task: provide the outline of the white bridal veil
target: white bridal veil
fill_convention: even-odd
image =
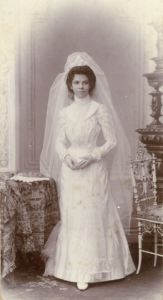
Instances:
[[[65,106],[72,103],[72,101],[68,95],[68,91],[66,83],[67,74],[72,67],[86,65],[90,67],[94,72],[96,76],[96,86],[93,92],[92,97],[95,101],[103,103],[107,107],[110,118],[112,122],[117,139],[117,143],[112,160],[109,159],[109,155],[105,158],[108,165],[108,169],[110,172],[110,178],[113,197],[119,211],[120,216],[125,229],[128,228],[132,210],[132,198],[130,181],[129,166],[128,162],[130,154],[130,148],[129,143],[113,105],[112,102],[110,90],[108,82],[104,73],[95,61],[85,52],[76,52],[68,56],[65,66],[64,72],[57,76],[50,90],[48,105],[47,110],[46,123],[43,147],[40,159],[40,171],[43,175],[54,178],[59,185],[59,173],[61,164],[58,156],[55,150],[55,144],[57,133],[58,119],[60,110]]]

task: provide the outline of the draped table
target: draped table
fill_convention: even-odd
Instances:
[[[16,266],[16,253],[19,251],[24,254],[36,252],[41,252],[42,249],[53,227],[58,222],[59,216],[59,210],[58,205],[56,185],[53,179],[43,177],[40,175],[34,176],[30,173],[28,174],[18,174],[0,182],[1,212],[1,268],[2,278],[14,270]]]

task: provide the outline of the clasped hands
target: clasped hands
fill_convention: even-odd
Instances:
[[[73,157],[69,154],[67,154],[64,159],[64,161],[69,168],[73,170],[76,170],[84,168],[90,164],[96,160],[90,155],[88,155],[79,160],[72,158]]]

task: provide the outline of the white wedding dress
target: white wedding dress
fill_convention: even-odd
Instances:
[[[63,162],[59,182],[60,204],[61,220],[52,231],[46,244],[43,253],[48,256],[45,269],[44,276],[52,275],[58,278],[73,282],[96,282],[113,280],[122,278],[130,274],[135,271],[135,267],[131,257],[125,234],[115,205],[112,196],[111,187],[109,183],[108,171],[104,161],[104,157],[116,144],[116,139],[109,123],[108,115],[105,106],[89,99],[81,100],[77,100],[62,110],[60,116],[60,123],[56,147],[58,153],[62,162],[65,154],[70,153],[72,157],[79,161],[91,153],[96,160],[88,166],[82,169],[72,170]],[[105,140],[102,146],[97,146],[97,142],[101,131]]]

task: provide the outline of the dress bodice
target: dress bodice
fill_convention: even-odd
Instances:
[[[67,151],[71,151],[72,155],[72,149],[77,149],[81,151],[87,151],[92,153],[100,158],[106,154],[109,150],[115,146],[116,142],[116,138],[114,133],[113,126],[110,119],[107,111],[104,105],[92,100],[84,102],[75,102],[70,105],[66,107],[61,111],[60,118],[60,123],[57,141],[57,151],[61,159],[66,155]],[[103,145],[99,146],[98,147],[97,143],[100,133],[104,134],[103,135],[104,141]]]
[[[97,114],[97,110],[99,106],[100,105],[95,103],[91,102],[83,105],[79,104],[70,106],[65,112],[65,131],[66,137],[71,146],[88,147],[95,147],[97,142],[98,136],[100,132],[100,126],[98,122]]]

